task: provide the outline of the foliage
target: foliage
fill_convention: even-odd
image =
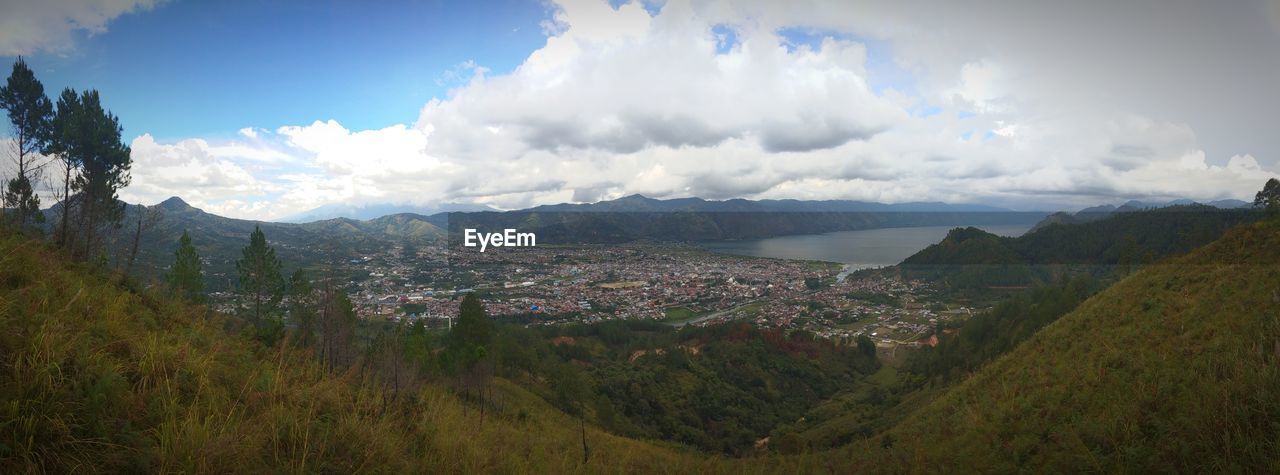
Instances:
[[[922,471],[1009,472],[1031,467],[1048,472],[1145,472],[1167,470],[1194,472],[1275,472],[1278,467],[1280,402],[1280,323],[1274,316],[1280,275],[1280,228],[1272,221],[1235,228],[1216,242],[1190,254],[1146,267],[1093,297],[889,431],[894,443],[891,450],[876,449],[869,443],[856,443],[841,453],[861,459],[853,467],[908,467]]]
[[[316,322],[318,313],[315,292],[312,284],[303,269],[297,269],[290,277],[287,285],[289,305],[288,313],[290,321],[296,326],[295,335],[296,344],[305,347],[315,343]]]
[[[1263,189],[1256,193],[1253,206],[1265,209],[1270,214],[1280,213],[1280,179],[1270,178],[1264,185]]]
[[[204,288],[203,276],[200,258],[192,244],[190,237],[185,231],[179,240],[179,246],[175,253],[175,261],[168,277],[168,284],[171,291],[192,302],[203,303],[205,297],[203,292]]]
[[[118,226],[123,217],[124,207],[117,197],[116,191],[130,184],[130,170],[132,163],[129,147],[122,142],[122,129],[116,116],[102,107],[98,92],[92,89],[79,94],[71,89],[65,89],[59,99],[53,121],[53,133],[48,151],[62,158],[65,166],[62,235],[62,243],[81,259],[93,259],[99,255],[107,227]],[[67,227],[73,216],[76,226],[74,230]],[[78,243],[74,242],[69,233],[76,232]]]
[[[1149,210],[1118,213],[1106,218],[1077,224],[1050,224],[1016,238],[997,236],[975,228],[959,228],[952,230],[942,242],[930,246],[905,260],[900,267],[908,277],[942,280],[954,292],[971,295],[989,294],[991,289],[1045,284],[1072,274],[1088,273],[1097,276],[1123,274],[1162,258],[1184,253],[1215,240],[1233,226],[1256,221],[1261,215],[1249,210],[1223,210],[1201,205],[1188,205]]]
[[[0,324],[5,327],[0,342],[0,472],[180,472],[255,473],[267,472],[376,473],[579,473],[592,471],[687,472],[727,471],[719,462],[585,428],[593,452],[608,462],[581,462],[581,436],[577,422],[515,384],[497,380],[488,423],[480,425],[469,405],[440,384],[423,385],[401,398],[390,397],[374,368],[334,375],[303,351],[283,345],[271,349],[238,334],[239,320],[216,315],[207,319],[204,310],[160,294],[130,292],[65,260],[40,242],[0,234]]]
[[[908,357],[905,368],[925,378],[937,378],[944,381],[956,380],[991,360],[1008,352],[1050,323],[1073,310],[1097,290],[1098,283],[1086,275],[1076,277],[1067,281],[1041,287],[1019,294],[1000,302],[992,310],[975,315],[954,328],[952,333],[937,335],[939,339],[937,346],[923,348]]]
[[[37,162],[37,154],[48,148],[51,132],[53,111],[51,102],[45,94],[43,86],[20,56],[15,62],[5,85],[0,88],[0,108],[7,112],[11,128],[10,138],[15,146],[15,176],[7,181],[0,207],[16,210],[16,222],[23,226],[41,223],[44,217],[40,210],[40,197],[34,193],[33,183],[39,181],[43,164]]]
[[[250,236],[250,242],[242,251],[242,258],[235,264],[239,275],[239,292],[247,308],[247,318],[257,326],[262,327],[268,325],[277,315],[283,295],[283,280],[280,260],[276,257],[274,249],[267,244],[264,234],[260,228],[256,228]]]

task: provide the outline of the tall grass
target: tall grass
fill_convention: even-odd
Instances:
[[[716,460],[589,430],[595,459],[583,465],[577,422],[515,385],[499,380],[494,387],[496,403],[482,424],[477,412],[442,384],[428,384],[410,396],[396,397],[357,368],[339,375],[325,372],[308,353],[282,345],[270,349],[227,329],[236,327],[220,317],[206,318],[206,310],[147,292],[130,292],[80,266],[67,263],[41,242],[8,235],[0,239],[0,356],[0,472],[154,471],[159,472],[461,472],[706,471]]]

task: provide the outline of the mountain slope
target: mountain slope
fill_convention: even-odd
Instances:
[[[279,218],[277,222],[294,223],[302,223],[340,218],[367,221],[390,215],[404,214],[428,215],[452,212],[467,212],[492,211],[496,209],[485,205],[453,203],[441,203],[433,205],[391,204],[376,204],[356,205],[341,203],[335,203],[322,206],[300,213]]]
[[[476,473],[566,473],[609,470],[660,472],[703,472],[717,469],[722,460],[617,437],[587,427],[593,458],[584,466],[578,422],[515,385],[497,379],[494,398],[498,403],[484,419],[441,385],[428,383],[420,391],[397,398],[356,367],[344,374],[329,374],[305,351],[266,348],[235,331],[237,323],[161,296],[129,291],[63,260],[43,243],[0,233],[0,326],[0,423],[0,473],[59,472],[173,472]]]
[[[1136,265],[1187,252],[1217,239],[1233,226],[1258,220],[1263,216],[1254,210],[1224,210],[1201,205],[1190,205],[1112,214],[1103,219],[1067,224],[1052,223],[1015,238],[997,236],[975,228],[953,229],[942,242],[930,246],[904,260],[899,267],[912,276],[943,280],[954,290],[979,291],[989,286],[1029,285],[1051,279],[1067,266],[1093,272],[1106,272],[1110,267]]]
[[[155,209],[162,215],[154,228],[143,234],[134,271],[145,279],[158,278],[172,261],[178,238],[185,231],[190,233],[194,245],[206,263],[207,285],[208,290],[226,290],[233,286],[235,269],[234,264],[254,227],[260,227],[283,261],[290,266],[310,266],[334,260],[382,253],[392,244],[406,240],[421,241],[443,237],[444,230],[431,222],[432,218],[411,214],[392,215],[366,221],[341,218],[300,224],[265,222],[222,217],[194,207],[177,197],[172,197],[154,206],[127,205],[122,231],[111,245],[124,249],[131,247],[132,230],[140,213]],[[45,211],[48,227],[56,223],[61,205],[56,205]],[[121,258],[123,253],[114,253],[112,257]]]
[[[1095,296],[878,439],[852,447],[862,468],[909,467],[916,471],[948,470],[1009,472],[1026,466],[1057,471],[1143,472],[1150,471],[1208,472],[1269,471],[1280,469],[1280,321],[1280,224],[1272,222],[1238,227],[1219,240],[1192,253],[1141,270]]]

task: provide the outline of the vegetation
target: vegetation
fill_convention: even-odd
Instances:
[[[247,305],[246,316],[256,326],[261,327],[268,324],[276,317],[283,294],[283,280],[280,260],[276,257],[274,249],[267,244],[264,234],[260,228],[256,228],[250,236],[250,242],[242,251],[242,257],[236,264],[239,275],[239,292],[243,297]]]
[[[1250,210],[1223,210],[1200,205],[1191,205],[1113,214],[1107,218],[1076,224],[1051,224],[1016,238],[997,236],[975,228],[959,228],[952,230],[942,242],[931,246],[906,259],[900,267],[907,276],[940,280],[955,292],[971,295],[990,294],[991,289],[1045,284],[1071,274],[1086,273],[1098,276],[1124,274],[1140,266],[1170,256],[1182,254],[1215,240],[1233,226],[1258,220],[1261,214]]]
[[[117,190],[129,184],[131,160],[129,147],[122,142],[122,130],[117,117],[102,107],[97,90],[89,90],[79,94],[69,88],[63,91],[57,103],[57,111],[52,122],[53,132],[48,152],[60,158],[64,166],[64,185],[60,227],[58,231],[60,244],[78,259],[102,259],[103,246],[108,230],[118,226],[124,216],[124,205],[117,198]]]
[[[201,303],[205,300],[203,276],[200,259],[192,243],[190,237],[185,231],[179,241],[179,246],[175,253],[175,261],[168,277],[168,284],[171,291],[191,302]]]
[[[592,413],[597,424],[622,435],[678,442],[714,452],[736,455],[751,454],[757,441],[768,436],[776,425],[796,420],[817,403],[855,383],[878,368],[873,350],[838,346],[802,332],[787,334],[777,330],[761,330],[744,323],[701,328],[688,326],[678,330],[655,322],[616,322],[548,329],[533,334],[523,329],[504,327],[494,342],[502,375],[517,379],[527,373],[530,387],[543,387],[539,380],[546,381],[546,397],[570,414]],[[574,385],[584,385],[569,398],[557,392]]]
[[[319,307],[313,286],[307,275],[302,269],[298,269],[291,275],[287,284],[289,305],[288,314],[290,320],[295,326],[295,341],[297,345],[306,347],[315,344],[316,321]]]
[[[240,320],[215,315],[207,320],[204,310],[158,294],[130,292],[82,265],[69,263],[46,244],[0,232],[0,324],[5,327],[0,346],[0,472],[379,472],[577,472],[597,470],[708,472],[720,462],[617,437],[585,427],[592,451],[609,461],[584,465],[580,454],[582,437],[575,421],[515,384],[496,380],[487,420],[479,425],[474,403],[458,398],[448,386],[433,381],[397,398],[384,389],[383,378],[373,365],[355,365],[334,373],[286,340],[273,348],[239,335]]]
[[[171,198],[155,206],[127,205],[125,222],[135,223],[140,215],[153,212],[163,213],[163,218],[141,236],[134,277],[141,279],[162,277],[149,272],[153,269],[163,269],[172,263],[172,245],[185,232],[189,234],[197,251],[205,260],[203,270],[209,278],[206,282],[206,291],[235,291],[237,270],[234,263],[241,258],[246,239],[257,228],[269,238],[282,262],[282,274],[287,277],[298,268],[308,269],[318,278],[319,271],[339,261],[383,254],[395,244],[410,240],[422,243],[439,236],[441,231],[406,230],[405,227],[415,226],[431,229],[432,225],[424,221],[426,217],[411,215],[397,215],[366,221],[339,219],[301,224],[261,222],[228,218],[206,213],[177,198]],[[54,226],[49,226],[49,231],[56,231],[57,214],[55,210],[46,212]],[[398,232],[412,232],[413,236],[400,236]],[[212,276],[232,276],[228,280]]]
[[[1086,275],[1071,278],[1067,281],[1049,285],[1016,295],[999,303],[992,310],[978,314],[953,327],[945,330],[939,326],[937,346],[920,349],[909,356],[904,368],[924,378],[934,378],[944,383],[960,379],[982,365],[1011,350],[1049,324],[1071,311],[1098,290],[1099,282]]]
[[[125,290],[81,264],[70,264],[40,241],[0,234],[0,321],[7,329],[0,343],[0,471],[518,471],[835,472],[931,470],[1010,471],[1031,466],[1052,471],[1275,471],[1280,430],[1280,324],[1270,315],[1280,278],[1280,223],[1267,222],[1238,228],[1205,249],[1139,270],[1017,344],[1006,338],[982,339],[972,348],[1014,347],[960,382],[913,391],[912,372],[876,367],[864,349],[831,347],[804,334],[782,335],[740,325],[674,330],[657,323],[618,323],[543,330],[493,326],[482,356],[495,370],[483,400],[466,396],[435,348],[458,348],[485,341],[482,331],[437,337],[418,327],[397,330],[348,361],[329,364],[287,338],[269,346],[241,335],[239,320],[215,315],[158,294]],[[662,438],[735,454],[751,453],[737,446],[702,445],[701,439],[747,442],[764,426],[771,450],[798,455],[760,454],[738,462],[607,434],[592,426],[644,438]],[[1036,316],[1038,306],[1062,309],[1088,291],[1088,284],[1068,283],[1009,315],[1031,311],[1031,321],[1009,321],[992,312],[994,327],[1013,326],[1020,335],[1049,318]],[[849,434],[824,422],[858,422],[863,431]],[[652,349],[632,360],[628,350]]]
[[[1256,193],[1253,205],[1256,207],[1265,209],[1269,214],[1273,215],[1280,212],[1280,179],[1270,178],[1264,185],[1263,189]]]
[[[880,437],[849,447],[847,454],[862,458],[853,466],[864,468],[912,466],[914,470],[1015,471],[1022,466],[1049,471],[1137,472],[1159,470],[1198,472],[1272,472],[1279,469],[1280,371],[1280,322],[1273,316],[1280,273],[1280,224],[1274,221],[1239,227],[1204,249],[1145,268],[1095,296]]]
[[[14,162],[15,176],[7,181],[0,204],[0,208],[13,209],[12,221],[23,228],[44,222],[43,215],[40,211],[40,198],[34,191],[34,184],[40,181],[45,163],[37,157],[48,148],[51,137],[53,111],[52,104],[46,95],[42,84],[20,56],[13,65],[12,72],[4,86],[0,88],[0,108],[7,112],[11,128],[11,136],[14,146]]]
[[[664,309],[665,320],[671,322],[679,322],[691,320],[698,317],[699,313],[685,306],[672,306]]]

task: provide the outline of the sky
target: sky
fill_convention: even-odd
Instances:
[[[482,203],[506,210],[559,202],[590,202],[638,193],[653,197],[844,199],[886,202],[931,201],[987,204],[1022,210],[1058,210],[1135,200],[1251,198],[1267,178],[1280,174],[1280,93],[1280,0],[1191,1],[1187,0],[966,2],[932,1],[605,1],[587,0],[460,2],[65,0],[0,1],[0,63],[23,56],[53,97],[65,87],[100,90],[105,106],[119,116],[133,157],[132,183],[119,194],[123,200],[150,205],[176,195],[209,212],[239,218],[278,219],[327,204]]]

